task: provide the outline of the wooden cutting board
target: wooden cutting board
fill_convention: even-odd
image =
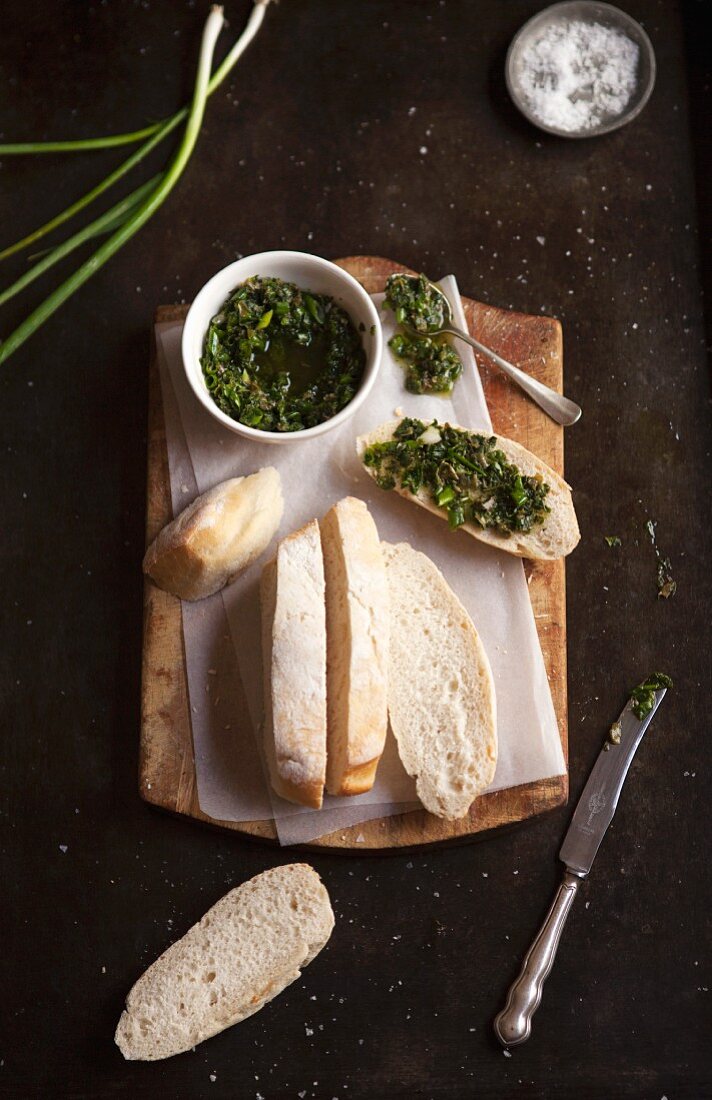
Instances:
[[[158,807],[255,838],[277,841],[273,821],[219,822],[203,814],[198,806],[185,668],[180,600],[145,583],[139,783],[141,797]],[[565,803],[569,794],[567,775],[480,796],[462,821],[445,822],[422,810],[360,824],[320,838],[307,847],[352,850],[399,848],[478,838],[488,830],[519,822]],[[551,318],[514,313],[462,298],[469,328],[476,338],[545,383],[562,392],[563,375],[562,334],[559,322]],[[530,595],[556,711],[564,755],[568,759],[567,718],[565,583],[564,561],[526,564]],[[480,359],[479,366],[495,432],[516,439],[563,474],[563,431],[523,395],[505,376]],[[154,352],[150,368],[147,493],[147,542],[151,541],[172,516],[167,454],[160,383]],[[336,262],[358,279],[370,294],[383,290],[387,274],[405,267],[378,257],[350,257]],[[183,319],[188,309],[183,306],[159,307],[155,321]],[[247,713],[245,701],[240,711]]]

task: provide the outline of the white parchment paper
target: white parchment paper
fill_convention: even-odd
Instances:
[[[250,442],[220,427],[197,402],[184,377],[180,353],[181,323],[166,323],[157,327],[174,515],[217,482],[273,464],[280,472],[286,507],[278,539],[325,512],[337,500],[350,493],[367,501],[382,539],[393,542],[406,540],[433,559],[470,613],[491,661],[497,694],[499,753],[493,791],[564,773],[565,767],[554,710],[521,561],[479,543],[463,533],[453,534],[442,521],[395,495],[379,489],[360,467],[355,454],[355,437],[402,413],[424,419],[435,418],[490,432],[491,424],[475,362],[469,347],[458,345],[465,369],[451,398],[409,395],[403,385],[403,370],[387,350],[373,392],[351,420],[323,437],[282,446]],[[390,735],[373,790],[355,798],[326,798],[321,812],[295,806],[274,795],[265,777],[258,739],[263,713],[258,584],[261,568],[276,544],[223,593],[196,604],[183,603],[183,624],[199,802],[204,812],[219,820],[253,820],[273,816],[282,844],[307,842],[328,832],[416,807],[414,784],[404,772]],[[450,276],[441,282],[451,302],[456,323],[466,327],[455,279]],[[249,713],[240,713],[236,665],[244,686]],[[384,345],[393,333],[392,314],[383,313]]]

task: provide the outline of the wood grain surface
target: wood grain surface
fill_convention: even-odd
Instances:
[[[274,821],[231,822],[217,821],[202,813],[197,800],[184,656],[180,600],[145,582],[139,787],[142,798],[158,807],[263,840],[276,841]],[[487,831],[519,822],[567,802],[569,776],[562,776],[479,796],[464,819],[447,823],[423,810],[363,823],[323,836],[307,847],[349,850],[404,848],[478,838]],[[469,329],[476,338],[548,385],[562,392],[563,374],[562,335],[560,323],[552,318],[514,313],[462,298]],[[525,564],[531,600],[555,707],[564,754],[568,761],[567,714],[565,566],[562,561]],[[478,363],[495,432],[516,439],[563,474],[563,431],[523,395],[502,373],[478,356]],[[149,543],[172,517],[166,444],[159,377],[154,354],[150,369],[146,537]],[[394,270],[409,270],[383,258],[355,256],[335,261],[373,293],[382,290],[386,277]],[[165,306],[158,309],[155,321],[183,319],[188,309],[183,306]]]

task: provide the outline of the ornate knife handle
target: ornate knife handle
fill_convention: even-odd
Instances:
[[[504,1046],[511,1047],[524,1043],[530,1037],[532,1016],[540,1004],[544,982],[552,969],[562,930],[581,881],[579,877],[567,871],[559,888],[545,920],[526,956],[519,975],[510,988],[504,1009],[496,1017],[494,1023],[495,1034]]]

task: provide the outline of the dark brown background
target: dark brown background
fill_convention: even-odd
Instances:
[[[702,4],[631,0],[625,7],[645,23],[656,48],[660,79],[641,119],[616,134],[580,143],[551,139],[527,126],[507,100],[501,76],[506,45],[538,3],[282,0],[231,80],[211,101],[199,147],[176,193],[148,227],[1,370],[2,516],[0,819],[2,902],[0,1094],[10,1096],[449,1098],[710,1097],[709,956],[710,432],[696,180],[703,186],[710,166]],[[569,810],[477,845],[380,859],[315,857],[338,913],[334,939],[299,982],[254,1019],[167,1064],[125,1065],[111,1040],[124,995],[142,969],[231,885],[293,856],[159,815],[139,802],[136,791],[148,343],[154,306],[190,298],[208,276],[237,255],[282,246],[338,255],[380,253],[435,275],[455,271],[464,292],[495,304],[557,315],[564,323],[567,389],[585,407],[584,419],[567,434],[567,463],[584,536],[568,567],[571,781],[574,799],[629,686],[658,666],[677,681],[632,767],[617,817],[573,914],[528,1045],[507,1059],[491,1037],[491,1021],[560,876],[555,856]],[[45,2],[2,5],[0,128],[7,139],[90,135],[127,129],[167,113],[187,98],[205,3]],[[3,161],[2,241],[10,241],[55,213],[127,155],[119,152]],[[673,558],[680,591],[670,602],[656,601],[653,552],[643,529],[647,517],[656,520],[659,543]],[[52,276],[0,316],[5,334],[54,281]],[[223,50],[247,16],[247,0],[231,0]],[[3,282],[24,269],[23,258],[4,263]],[[623,549],[608,550],[602,535],[619,534]]]

